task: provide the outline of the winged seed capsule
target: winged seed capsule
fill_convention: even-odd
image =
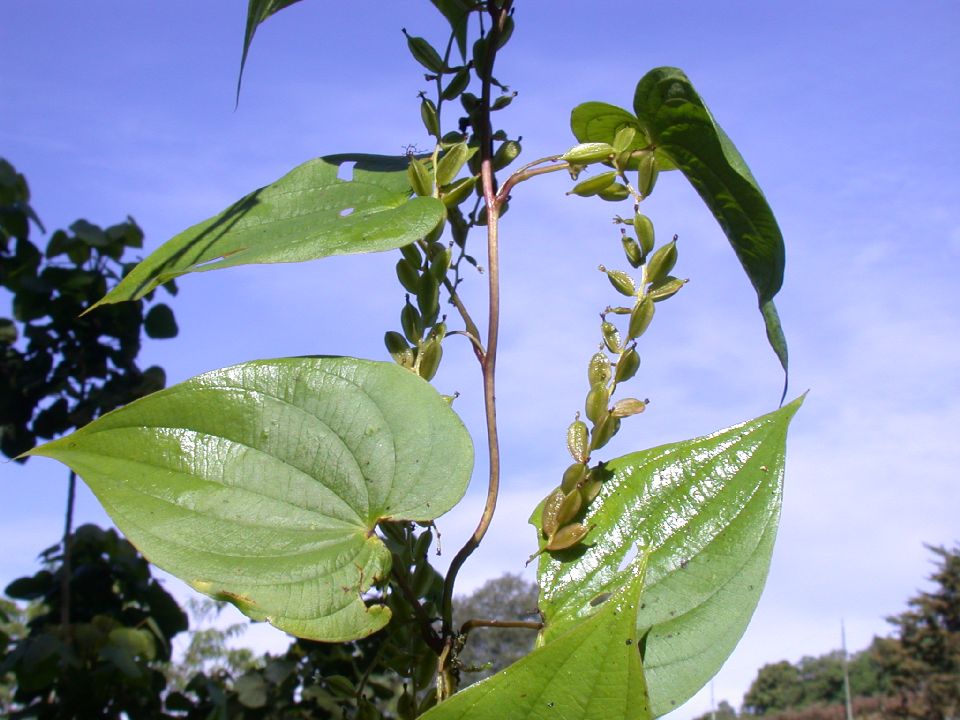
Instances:
[[[633,279],[626,272],[615,270],[608,270],[602,265],[598,268],[607,274],[611,284],[617,291],[626,296],[634,296],[636,292],[636,288]]]
[[[553,551],[567,549],[577,544],[588,534],[591,528],[579,523],[573,523],[558,530],[550,539],[546,546],[546,550]]]
[[[576,462],[570,465],[564,472],[561,484],[561,489],[566,493],[570,493],[578,487],[587,476],[587,467],[585,463]]]
[[[638,338],[646,331],[653,319],[655,310],[653,299],[646,295],[640,302],[636,304],[631,314],[628,330],[628,336],[631,338]]]
[[[596,142],[598,143],[583,143],[575,146],[562,155],[560,159],[576,165],[584,165],[596,162],[602,162],[608,160],[615,152],[614,148],[610,144]]]
[[[639,355],[634,347],[631,348],[624,352],[617,363],[614,377],[617,383],[625,382],[633,377],[636,373],[640,364],[640,360]]]
[[[588,369],[588,381],[591,386],[599,383],[606,384],[612,376],[610,360],[604,352],[597,352],[590,358]]]
[[[677,240],[676,235],[671,242],[658,249],[652,256],[648,262],[646,280],[651,284],[656,285],[666,278],[676,263],[677,259],[677,255],[676,244]]]
[[[622,349],[622,342],[619,331],[614,324],[604,320],[601,325],[601,329],[604,342],[609,351],[613,353],[620,353]]]
[[[607,405],[609,401],[609,389],[605,384],[597,383],[591,386],[585,401],[585,409],[587,418],[597,425],[607,413]]]
[[[577,418],[569,427],[567,433],[567,446],[573,458],[579,463],[585,463],[588,455],[588,429],[586,423],[580,420],[578,412]]]
[[[564,499],[559,508],[557,515],[557,523],[562,526],[566,524],[575,517],[582,507],[582,497],[579,490],[575,490],[569,493],[565,494]]]
[[[557,519],[560,508],[565,498],[565,494],[562,489],[558,487],[547,497],[544,503],[541,514],[541,529],[548,538],[554,535],[559,526]]]
[[[634,398],[625,398],[616,402],[611,410],[611,415],[616,418],[622,418],[641,413],[645,410],[647,402]]]
[[[658,177],[658,169],[654,152],[649,152],[641,158],[638,169],[638,189],[641,195],[645,198],[651,194]]]
[[[583,197],[588,197],[597,194],[611,185],[616,181],[617,171],[609,171],[589,178],[576,184],[566,195],[573,194]]]

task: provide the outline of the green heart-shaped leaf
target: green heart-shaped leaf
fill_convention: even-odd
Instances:
[[[390,570],[390,554],[373,530],[381,519],[429,521],[448,511],[463,496],[472,470],[473,452],[470,437],[453,410],[429,384],[395,364],[334,357],[310,357],[251,362],[204,374],[107,414],[76,432],[27,453],[55,458],[72,468],[87,482],[118,526],[150,560],[205,593],[233,603],[248,615],[301,637],[339,642],[365,636],[386,625],[391,613],[381,605],[366,606],[361,595]]]
[[[786,373],[788,362],[786,344],[772,299],[782,286],[785,257],[783,238],[773,213],[744,160],[730,139],[717,123],[684,73],[677,68],[663,67],[648,72],[638,83],[634,99],[634,109],[641,124],[659,152],[665,153],[685,175],[715,216],[731,244],[756,291],[767,329],[768,338]]]
[[[432,197],[411,198],[406,171],[408,160],[404,157],[346,154],[319,158],[306,162],[272,184],[254,191],[221,213],[182,232],[154,251],[93,307],[100,304],[139,299],[164,282],[184,274],[254,263],[299,262],[337,255],[383,251],[398,248],[424,237],[440,223],[446,213],[442,201]],[[354,162],[351,180],[337,179],[340,164]]]
[[[424,720],[501,720],[505,717],[516,720],[645,720],[651,717],[635,619],[643,586],[643,574],[635,562],[630,568],[630,580],[625,581],[624,586],[589,617],[501,672],[458,693],[423,716]]]
[[[545,639],[550,642],[591,612],[592,603],[623,586],[630,576],[617,569],[634,550],[648,555],[646,588],[637,621],[639,634],[647,634],[645,669],[650,688],[651,706],[655,717],[670,711],[690,697],[717,671],[740,638],[759,599],[769,565],[781,504],[786,428],[803,399],[798,399],[778,411],[708,436],[627,455],[609,462],[603,489],[579,521],[593,528],[580,547],[541,556],[539,567],[540,607],[546,620]]]

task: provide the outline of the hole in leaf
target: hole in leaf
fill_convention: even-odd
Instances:
[[[636,543],[633,543],[619,563],[617,572],[620,573],[624,571],[627,567],[631,565],[637,556],[638,552],[638,547]]]
[[[353,180],[353,172],[356,161],[344,161],[338,167],[337,178],[342,181],[349,182]]]
[[[339,214],[340,217],[346,217],[348,216],[354,212],[354,208],[350,207],[351,208],[346,208],[340,211]]]

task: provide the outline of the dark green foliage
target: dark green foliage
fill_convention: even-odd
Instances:
[[[129,266],[123,259],[128,250],[142,247],[143,233],[132,219],[103,229],[84,220],[75,221],[68,230],[54,231],[43,251],[29,239],[31,224],[40,224],[29,204],[30,196],[26,181],[7,161],[0,159],[0,286],[12,295],[12,319],[0,318],[0,451],[12,458],[34,446],[38,439],[50,438],[84,425],[99,415],[164,386],[164,371],[157,366],[141,369],[137,364],[145,302],[136,302],[96,309],[88,314],[81,314],[123,276]],[[165,305],[154,305],[146,317],[146,332],[152,337],[174,337],[178,330],[171,310]]]
[[[151,576],[148,563],[114,531],[84,524],[71,537],[71,616],[69,626],[60,625],[62,557],[58,545],[40,555],[46,567],[31,577],[18,578],[5,589],[11,598],[38,603],[41,611],[27,623],[27,635],[4,642],[7,653],[0,666],[0,677],[12,672],[16,683],[12,706],[4,709],[11,718],[119,718],[123,712],[130,718],[162,717],[162,694],[167,681],[155,662],[170,660],[170,639],[187,628],[187,618],[175,601]]]
[[[770,715],[816,705],[842,705],[844,701],[842,651],[836,650],[817,657],[805,656],[796,664],[783,661],[763,666],[742,701],[744,713],[756,715]],[[883,695],[888,687],[876,659],[875,649],[882,640],[876,638],[870,647],[849,657],[849,670],[851,693],[858,698],[877,697]]]
[[[887,708],[892,716],[938,720],[957,716],[960,711],[960,544],[951,549],[943,547],[929,547],[936,559],[937,568],[929,578],[936,585],[932,591],[920,593],[908,601],[908,610],[887,620],[896,628],[896,638],[882,640],[874,646],[874,658],[888,677],[895,700]]]

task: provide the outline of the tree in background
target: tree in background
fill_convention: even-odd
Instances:
[[[819,656],[804,656],[796,665],[785,661],[763,666],[743,698],[743,713],[753,715],[771,715],[813,706],[841,706],[844,702],[842,651],[835,650]],[[885,694],[888,686],[875,656],[875,649],[880,640],[876,638],[870,648],[855,654],[849,659],[849,669],[852,694],[858,699],[871,698]]]
[[[951,548],[927,546],[936,557],[937,570],[928,578],[936,585],[933,591],[920,593],[908,601],[908,610],[887,620],[897,629],[895,638],[881,640],[875,649],[875,657],[889,680],[897,701],[889,704],[888,711],[899,717],[944,720],[957,717],[960,712],[960,546]]]
[[[45,567],[34,575],[16,580],[5,589],[9,597],[33,603],[38,613],[26,623],[26,635],[8,637],[1,652],[0,678],[10,672],[16,680],[11,699],[0,710],[10,718],[66,719],[80,717],[119,718],[125,715],[131,719],[162,717],[162,693],[167,683],[159,664],[170,659],[172,637],[187,628],[187,618],[174,599],[153,579],[147,561],[114,531],[83,524],[71,537],[71,623],[65,627],[60,621],[63,598],[61,577],[65,570],[61,545],[54,546],[40,555]]]
[[[487,582],[470,595],[458,598],[454,604],[455,615],[461,623],[477,618],[487,618],[497,621],[507,621],[517,619],[539,620],[537,609],[538,591],[536,585],[516,575],[508,573]],[[494,626],[471,629],[472,637],[461,655],[465,673],[463,683],[470,684],[498,672],[532,651],[535,643],[535,633],[521,629]]]

